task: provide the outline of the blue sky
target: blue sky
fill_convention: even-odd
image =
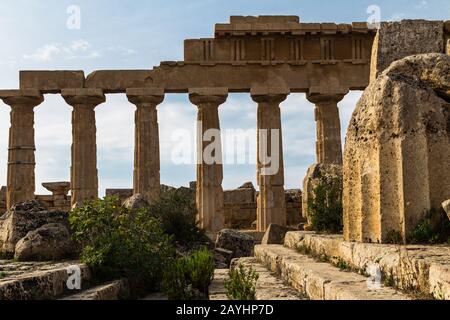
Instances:
[[[241,0],[216,1],[210,0],[121,1],[117,0],[1,0],[0,5],[0,34],[2,41],[0,48],[0,89],[18,88],[19,69],[65,69],[84,70],[86,74],[97,69],[134,69],[151,68],[163,60],[183,60],[183,40],[189,38],[212,37],[215,23],[227,22],[230,15],[247,15],[278,14],[299,15],[303,22],[339,22],[366,21],[368,17],[367,8],[372,4],[380,7],[382,21],[415,18],[450,20],[450,2],[446,0],[347,1]],[[134,108],[123,95],[109,95],[106,103],[97,108],[99,182],[101,195],[105,188],[132,187]],[[36,171],[37,193],[45,193],[40,183],[48,181],[65,181],[69,178],[71,133],[70,120],[71,108],[58,96],[48,95],[44,103],[36,109],[36,124],[37,166]],[[314,162],[315,128],[313,117],[313,107],[302,94],[293,94],[282,104],[286,188],[299,188],[307,167]],[[195,124],[196,110],[185,95],[168,95],[159,109],[161,152],[161,178],[163,183],[179,186],[195,179],[195,165],[174,165],[170,159],[174,143],[171,136],[173,131],[180,128],[191,130]],[[220,110],[222,129],[254,129],[256,125],[256,106],[246,94],[232,94]],[[246,181],[255,181],[255,165],[226,165],[224,169],[224,188],[234,188]],[[0,102],[0,185],[6,185],[7,144],[9,121],[9,107]],[[351,92],[340,104],[343,135],[361,92]],[[81,10],[81,30],[70,30],[65,26],[69,15],[66,9],[71,5],[77,5]]]

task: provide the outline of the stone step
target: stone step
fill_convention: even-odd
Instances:
[[[225,285],[225,281],[228,279],[229,269],[216,269],[214,273],[214,278],[209,288],[209,300],[228,300],[228,298],[226,294]]]
[[[306,296],[300,293],[290,286],[288,285],[281,279],[266,267],[259,262],[256,258],[252,257],[253,258],[244,258],[236,259],[233,263],[234,266],[242,265],[247,268],[252,267],[256,271],[259,276],[256,286],[256,300],[307,300]]]
[[[86,265],[75,262],[72,263],[68,262],[66,263],[60,263],[53,265],[46,265],[45,268],[17,274],[10,274],[6,277],[0,280],[0,300],[52,300],[71,292],[67,285],[67,281],[73,272],[69,273],[74,267],[79,269],[80,273],[80,278],[82,287],[87,287],[91,278],[90,268]]]
[[[297,231],[287,233],[285,237],[285,246],[294,249],[309,253],[315,256],[320,256],[343,263],[350,268],[366,274],[368,267],[379,270],[384,282],[392,286],[414,294],[418,298],[425,299],[430,298],[450,300],[450,245],[434,245],[430,246],[420,245],[394,245],[344,242],[342,235],[320,235],[313,232],[305,232]]]
[[[254,258],[241,258],[233,260],[233,268],[242,265],[247,268],[251,267],[258,273],[259,277],[256,284],[256,292],[255,296],[256,300],[303,300],[307,299],[291,287],[287,285]],[[218,269],[215,273],[214,281],[210,287],[210,300],[228,300],[224,284],[225,280],[229,278],[229,269]]]
[[[127,281],[125,280],[118,280],[110,282],[93,287],[72,295],[70,295],[59,300],[119,300],[123,297],[122,294],[125,293],[128,288]]]
[[[281,279],[312,300],[408,300],[412,298],[392,288],[380,284],[379,289],[369,282],[367,277],[356,273],[341,270],[326,262],[320,262],[314,259],[289,248],[279,245],[259,245],[255,247],[255,257],[270,270],[280,276]]]

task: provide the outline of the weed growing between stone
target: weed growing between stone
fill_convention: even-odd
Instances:
[[[434,209],[429,210],[425,216],[411,233],[408,237],[407,242],[413,244],[438,244],[449,243],[450,239],[450,221],[447,216],[443,209],[439,210],[432,208]]]
[[[184,257],[171,260],[165,270],[163,276],[162,286],[164,291],[170,300],[199,300],[208,299],[208,289],[214,277],[214,271],[215,267],[214,258],[211,252],[207,248],[202,248]]]
[[[335,186],[331,184],[330,185],[326,184],[319,178],[320,183],[313,189],[314,196],[308,199],[308,213],[311,218],[312,229],[317,232],[338,233],[342,233],[343,227],[343,213],[342,200],[340,194]]]
[[[242,265],[238,265],[240,266],[231,270],[229,275],[229,279],[225,281],[225,288],[227,293],[227,297],[231,300],[240,300],[244,301],[255,300],[256,290],[256,284],[259,277],[258,273],[251,267],[247,268]]]

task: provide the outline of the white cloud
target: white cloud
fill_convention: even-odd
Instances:
[[[49,62],[59,58],[64,60],[85,59],[96,59],[102,57],[105,53],[119,55],[123,57],[126,57],[137,54],[137,51],[131,48],[127,48],[123,46],[111,46],[105,49],[94,48],[89,42],[84,39],[78,39],[65,44],[61,43],[55,43],[47,44],[37,49],[32,54],[23,54],[22,57],[25,60],[30,60],[38,62]]]
[[[73,51],[77,51],[79,50],[83,51],[87,51],[90,46],[90,45],[87,41],[83,39],[79,39],[79,40],[72,41],[71,45],[70,43],[70,47]]]
[[[112,46],[107,48],[107,50],[114,53],[117,53],[124,56],[128,56],[137,54],[137,51],[133,49],[124,47],[122,46]]]
[[[54,44],[49,44],[45,45],[42,47],[37,49],[34,53],[30,54],[23,54],[23,58],[27,60],[32,60],[40,62],[49,61],[51,61],[55,56],[61,54],[62,50],[61,44],[53,43]]]

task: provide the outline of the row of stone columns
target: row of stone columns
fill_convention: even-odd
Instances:
[[[252,99],[258,104],[257,118],[258,140],[257,179],[260,191],[257,201],[257,230],[266,230],[271,223],[286,225],[286,211],[284,185],[284,169],[280,104],[284,101],[289,93],[288,88],[276,88],[256,87],[251,90]],[[223,178],[222,151],[221,141],[205,141],[204,134],[211,129],[217,130],[220,136],[219,106],[226,101],[229,91],[225,88],[202,88],[189,90],[189,99],[198,109],[198,148],[196,201],[198,210],[198,219],[201,227],[211,231],[217,231],[224,227],[222,182]],[[106,100],[102,89],[63,89],[61,95],[72,108],[72,147],[71,184],[72,204],[98,198],[98,181],[95,108]],[[38,90],[15,90],[1,93],[0,97],[11,107],[11,125],[9,141],[7,206],[34,198],[35,181],[34,107],[42,103],[43,97]],[[133,182],[134,192],[142,194],[150,201],[158,199],[160,190],[160,158],[157,107],[164,99],[164,90],[160,88],[131,88],[127,90],[128,100],[136,106],[135,121],[135,148]],[[344,97],[339,95],[309,95],[308,100],[316,104],[317,137],[317,154],[319,162],[342,163],[342,151],[340,137],[340,124],[337,103]],[[205,151],[212,143],[216,144],[212,156],[217,162],[211,162],[204,158]]]

